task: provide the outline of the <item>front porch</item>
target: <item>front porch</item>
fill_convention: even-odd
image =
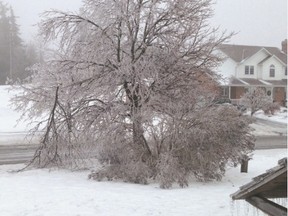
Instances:
[[[287,82],[286,80],[274,81],[268,81],[252,79],[238,79],[234,78],[229,85],[223,86],[222,87],[222,97],[229,98],[233,104],[239,105],[241,102],[241,98],[245,93],[254,89],[257,87],[260,87],[264,89],[267,95],[271,97],[271,101],[276,102],[281,106],[287,106]]]

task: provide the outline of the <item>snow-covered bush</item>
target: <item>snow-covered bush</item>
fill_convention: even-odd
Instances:
[[[122,179],[129,181],[140,183],[145,183],[152,179],[157,179],[163,188],[171,187],[174,182],[182,186],[187,186],[190,178],[194,176],[201,181],[220,180],[224,174],[227,164],[237,164],[242,153],[247,154],[254,145],[254,140],[253,136],[247,136],[249,133],[249,117],[241,115],[235,106],[219,106],[191,112],[189,112],[181,118],[166,118],[162,120],[165,130],[159,131],[159,128],[153,131],[153,135],[147,139],[153,150],[152,154],[145,153],[145,149],[139,149],[131,148],[133,145],[122,146],[119,142],[115,144],[115,151],[111,151],[111,146],[107,145],[103,145],[99,154],[106,158],[106,167],[102,170],[92,173],[89,177],[97,180],[101,180],[105,177],[109,179]],[[120,144],[120,150],[116,147]]]
[[[272,114],[270,115],[274,115],[276,111],[280,111],[280,105],[276,102],[269,102],[271,103],[267,103],[263,108],[264,113],[267,115]]]

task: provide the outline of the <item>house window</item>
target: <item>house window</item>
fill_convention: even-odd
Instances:
[[[253,75],[254,73],[254,66],[250,66],[250,75]]]
[[[270,67],[270,77],[275,77],[275,67],[276,66],[272,65]]]
[[[249,66],[245,66],[245,75],[248,75],[249,73]]]
[[[285,67],[285,76],[287,76],[287,67]]]
[[[245,75],[250,75],[248,74],[253,75],[254,73],[254,66],[250,66],[246,65],[245,68]]]
[[[224,97],[228,97],[229,95],[229,87],[222,87],[222,96]]]

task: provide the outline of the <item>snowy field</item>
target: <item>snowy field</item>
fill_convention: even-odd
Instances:
[[[11,106],[10,99],[18,92],[14,90],[10,92],[9,87],[5,86],[0,86],[0,145],[17,144],[27,144],[31,141],[31,137],[26,136],[28,132],[32,127],[31,125],[26,126],[28,122],[22,121],[18,121],[21,115],[21,113],[15,112]],[[35,139],[34,142],[36,141]]]
[[[9,91],[8,87],[4,86],[0,86],[0,133],[4,134],[11,133],[19,133],[24,132],[29,130],[30,129],[26,127],[26,124],[22,123],[17,124],[17,120],[20,118],[21,114],[14,111],[10,105],[10,99],[17,93],[14,91]]]
[[[63,170],[33,170],[17,173],[10,172],[22,168],[24,164],[12,165],[4,165],[0,166],[0,216],[91,216],[139,216],[183,216],[187,215],[198,216],[239,216],[262,215],[245,202],[241,201],[233,202],[230,197],[231,194],[237,191],[240,186],[248,182],[254,177],[277,165],[278,160],[287,155],[286,149],[276,149],[274,150],[258,150],[254,152],[253,158],[249,163],[249,173],[240,173],[240,167],[228,169],[226,177],[220,182],[201,183],[199,182],[191,182],[189,187],[183,189],[175,186],[171,189],[167,190],[160,189],[157,184],[143,185],[131,184],[119,182],[99,182],[86,179],[90,171],[85,171],[71,172]]]

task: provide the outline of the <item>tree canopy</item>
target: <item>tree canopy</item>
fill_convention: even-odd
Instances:
[[[45,132],[41,144],[31,163],[40,167],[55,166],[78,168],[89,158],[96,158],[104,167],[89,176],[94,179],[121,179],[132,182],[145,183],[150,179],[157,179],[165,189],[177,181],[181,186],[186,186],[191,175],[203,181],[215,179],[219,180],[224,175],[226,163],[236,163],[241,155],[253,150],[253,137],[250,133],[249,120],[233,107],[227,106],[216,106],[212,102],[217,92],[218,76],[213,70],[221,62],[221,58],[215,54],[215,48],[231,36],[219,33],[218,29],[209,28],[208,21],[212,14],[209,0],[193,0],[189,1],[173,0],[86,0],[79,14],[74,14],[56,11],[47,12],[47,19],[41,23],[41,33],[48,40],[59,39],[61,44],[58,54],[53,60],[37,65],[33,68],[34,74],[31,86],[24,86],[24,95],[14,98],[19,110],[23,110],[31,117],[47,114],[47,118],[37,125],[45,124]]]

